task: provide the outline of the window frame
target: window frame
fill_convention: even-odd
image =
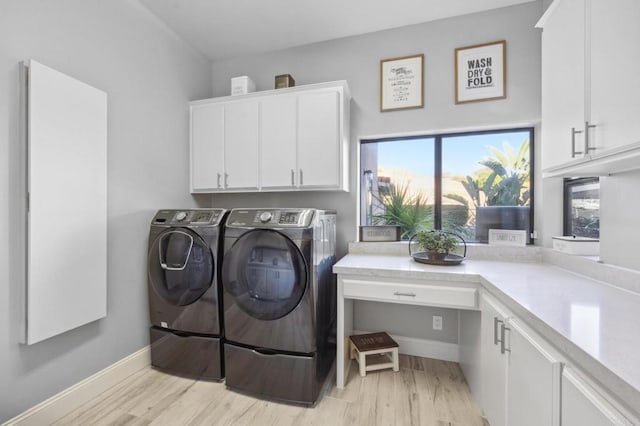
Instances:
[[[570,196],[572,187],[592,183],[596,183],[600,184],[600,178],[596,176],[591,176],[589,177],[572,177],[563,179],[563,236],[571,236],[573,232],[571,212],[571,198]]]
[[[359,172],[358,193],[358,212],[362,210],[362,181],[361,146],[371,143],[401,141],[419,139],[426,139],[433,138],[434,144],[434,229],[440,230],[442,226],[442,155],[443,151],[442,146],[444,138],[509,133],[523,132],[529,134],[529,201],[529,227],[527,234],[527,245],[533,244],[534,222],[535,188],[535,128],[531,125],[505,128],[478,130],[444,132],[424,133],[406,135],[371,137],[360,138],[358,150],[358,168]],[[358,224],[362,226],[362,216],[359,212],[358,217]]]

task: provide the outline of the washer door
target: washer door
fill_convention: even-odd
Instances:
[[[173,305],[180,306],[188,305],[199,299],[211,287],[215,266],[213,256],[210,249],[203,239],[187,228],[175,228],[160,234],[153,243],[150,249],[148,257],[149,281],[153,290],[167,302]]]
[[[251,317],[262,320],[274,320],[286,316],[298,305],[304,294],[307,283],[307,272],[306,263],[301,252],[291,239],[277,231],[262,229],[250,230],[238,238],[225,255],[222,276],[223,284],[226,291],[235,301],[239,308]]]

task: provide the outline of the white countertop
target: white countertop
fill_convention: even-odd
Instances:
[[[615,395],[638,415],[640,411],[640,294],[586,277],[547,263],[525,262],[511,262],[467,259],[462,264],[454,266],[439,266],[416,263],[409,255],[402,256],[370,254],[349,254],[335,264],[333,271],[338,274],[380,277],[476,282],[498,299],[517,316],[610,392]]]

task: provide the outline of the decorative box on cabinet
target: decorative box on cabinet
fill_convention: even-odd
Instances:
[[[348,191],[348,165],[349,109],[350,97],[347,82],[339,81],[253,93],[239,96],[218,98],[191,102],[191,193],[222,192],[325,190]]]
[[[536,26],[543,28],[542,41],[542,165],[544,177],[606,175],[640,168],[640,121],[636,120],[640,113],[640,85],[634,84],[636,71],[640,65],[640,52],[635,46],[636,40],[640,39],[640,3],[635,0],[614,0],[607,2],[592,0],[555,0]]]

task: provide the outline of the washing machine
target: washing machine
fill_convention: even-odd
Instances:
[[[224,378],[223,335],[223,320],[221,304],[221,288],[219,284],[223,225],[227,211],[223,209],[191,209],[187,210],[160,210],[155,214],[150,227],[148,247],[148,288],[150,321],[151,361],[152,367],[174,374],[208,380],[220,380]]]
[[[304,404],[314,404],[317,400],[335,356],[336,282],[331,268],[335,262],[336,212],[325,210],[293,208],[267,209],[232,209],[226,219],[222,276],[224,308],[226,386],[230,389],[266,398]]]

